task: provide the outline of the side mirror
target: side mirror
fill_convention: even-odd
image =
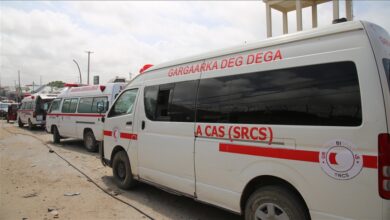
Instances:
[[[99,102],[97,103],[97,107],[98,113],[100,113],[104,112],[104,104],[102,100],[101,102]]]

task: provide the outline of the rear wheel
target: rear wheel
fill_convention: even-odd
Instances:
[[[136,180],[134,179],[131,171],[130,162],[128,158],[127,153],[124,151],[120,151],[114,155],[113,164],[112,166],[114,179],[115,182],[118,187],[124,189],[128,189],[133,188],[136,184]]]
[[[293,193],[291,191],[279,186],[266,186],[260,188],[253,193],[248,200],[246,204],[245,211],[245,220],[300,220],[309,220],[309,218],[304,205],[298,197]]]
[[[53,137],[53,143],[60,143],[60,135],[58,130],[56,126],[55,125],[52,129]]]
[[[87,150],[88,151],[92,152],[96,152],[98,149],[97,141],[96,140],[92,131],[90,130],[89,130],[85,132],[84,137],[84,144]]]
[[[18,120],[18,125],[19,127],[23,127],[24,124],[22,122],[20,118]]]

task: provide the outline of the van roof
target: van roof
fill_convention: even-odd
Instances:
[[[160,64],[152,67],[146,70],[142,75],[151,71],[168,67],[197,61],[201,60],[208,59],[231,54],[262,48],[298,41],[334,34],[339,33],[362,29],[364,28],[362,21],[348,21],[350,22],[345,22],[312,29],[279,36],[270,38],[257,42],[236,46],[215,51],[201,54],[184,58],[178,59]]]
[[[128,83],[108,83],[104,85],[94,85],[75,87],[69,87],[63,90],[58,96],[58,98],[69,97],[85,97],[92,96],[107,95],[111,95],[114,88],[120,87],[125,88],[127,84]]]

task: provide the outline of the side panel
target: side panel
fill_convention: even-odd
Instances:
[[[270,70],[344,61],[352,61],[356,66],[360,88],[362,119],[362,124],[358,126],[312,126],[261,124],[254,125],[242,124],[235,124],[197,123],[196,128],[201,130],[202,134],[198,133],[195,142],[195,155],[196,185],[198,199],[236,211],[241,213],[240,198],[246,184],[255,177],[265,175],[272,175],[285,180],[291,184],[297,189],[304,199],[312,213],[323,213],[330,216],[358,219],[380,219],[382,202],[377,191],[377,134],[386,131],[385,115],[383,103],[378,97],[382,93],[378,85],[380,81],[376,72],[376,67],[367,38],[362,30],[345,33],[292,43],[277,47],[255,50],[205,61],[212,62],[217,61],[221,66],[224,61],[229,65],[229,60],[233,60],[230,68],[221,68],[202,74],[202,79],[254,72],[258,72]],[[321,152],[327,152],[332,147],[331,143],[341,143],[352,144],[353,153],[362,156],[360,162],[364,163],[362,169],[352,178],[335,178],[328,175],[320,164],[320,158]],[[240,138],[235,139],[231,137],[234,131],[234,127],[238,127],[238,133],[244,133],[243,127],[247,132],[254,128],[265,128],[262,141],[251,141]],[[248,59],[260,61],[248,64]],[[218,90],[209,90],[218,96]],[[279,58],[275,59],[278,50],[281,54]],[[235,62],[242,57],[243,63]],[[341,158],[337,157],[337,161],[346,162]],[[212,127],[216,127],[215,133]]]

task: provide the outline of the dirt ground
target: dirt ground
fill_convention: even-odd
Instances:
[[[224,210],[200,203],[185,197],[173,195],[151,186],[144,184],[140,184],[132,191],[122,191],[113,184],[111,168],[105,167],[101,164],[97,153],[90,153],[85,150],[81,141],[73,139],[62,140],[60,144],[54,146],[51,141],[51,135],[46,133],[43,129],[36,129],[32,131],[16,127],[16,124],[8,124],[1,119],[0,127],[0,219],[228,219],[242,219],[241,217]],[[49,152],[50,148],[54,152]]]

